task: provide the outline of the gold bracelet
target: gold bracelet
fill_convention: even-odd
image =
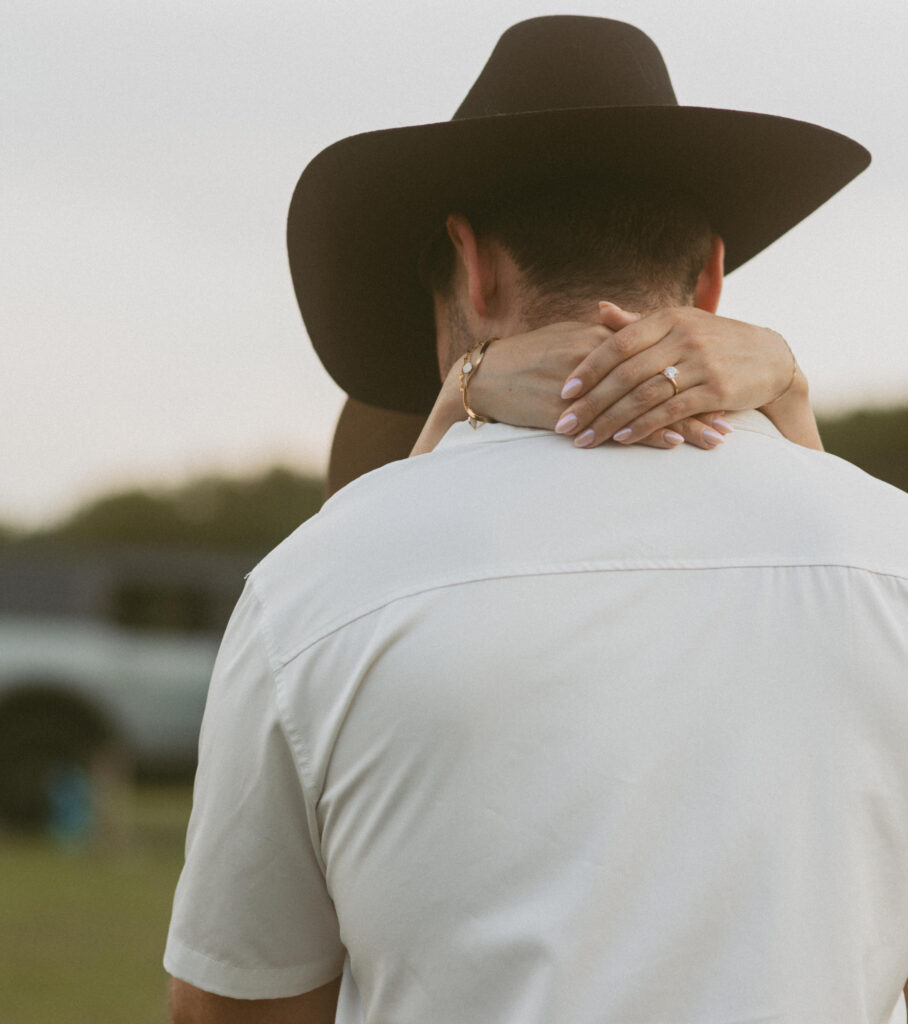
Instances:
[[[775,398],[769,402],[764,404],[763,408],[767,407],[777,402],[786,395],[793,385],[796,377],[798,368],[795,356],[790,346],[785,338],[779,334],[779,336],[783,341],[787,347],[792,360],[792,374],[788,383],[782,392]]]
[[[483,359],[485,354],[491,343],[499,339],[495,337],[491,337],[479,346],[479,351],[474,361],[471,354],[477,349],[475,345],[464,354],[459,378],[461,396],[464,409],[467,415],[467,421],[473,429],[477,429],[481,424],[495,421],[477,414],[468,404],[468,388],[471,381]]]

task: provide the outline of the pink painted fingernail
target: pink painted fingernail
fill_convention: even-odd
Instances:
[[[705,428],[703,432],[703,439],[712,447],[722,443],[722,436],[717,432],[709,428]]]
[[[587,429],[576,438],[574,442],[575,446],[582,447],[586,447],[590,445],[594,438],[594,431],[591,429]]]
[[[578,378],[572,378],[566,383],[561,392],[561,397],[567,399],[572,397],[579,392],[582,386],[582,381]]]
[[[734,429],[733,426],[722,418],[717,417],[712,420],[713,425],[723,434],[728,434],[732,433]]]
[[[564,414],[558,421],[555,426],[555,431],[562,434],[569,433],[577,427],[577,418],[575,414],[569,412]]]
[[[632,428],[626,427],[619,431],[613,435],[613,440],[620,442],[625,440],[632,434]]]
[[[670,430],[665,430],[663,433],[663,439],[668,443],[674,446],[684,443],[684,439],[682,435]]]

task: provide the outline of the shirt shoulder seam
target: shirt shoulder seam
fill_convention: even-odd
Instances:
[[[908,575],[871,569],[860,565],[829,562],[782,562],[778,563],[760,562],[735,564],[712,565],[605,566],[550,569],[532,569],[483,575],[468,576],[438,581],[428,585],[399,592],[343,617],[342,621],[333,622],[319,630],[315,635],[303,641],[293,653],[282,657],[277,655],[276,649],[269,644],[268,656],[275,685],[277,675],[293,661],[324,640],[353,624],[403,600],[449,588],[499,580],[524,578],[534,576],[549,576],[615,572],[620,573],[643,572],[706,572],[740,570],[795,569],[840,569],[908,583]],[[255,596],[260,609],[263,633],[266,631],[264,600],[257,592]]]

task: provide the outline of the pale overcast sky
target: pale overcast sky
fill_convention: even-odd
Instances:
[[[342,398],[311,352],[295,304],[283,249],[286,210],[297,176],[315,153],[340,137],[364,130],[448,119],[474,80],[501,31],[522,18],[551,13],[596,14],[634,22],[653,37],[664,53],[681,103],[776,113],[808,120],[852,135],[874,153],[871,168],[811,218],[729,279],[722,312],[780,329],[800,357],[821,410],[908,400],[908,351],[900,306],[908,271],[908,128],[905,57],[908,52],[908,4],[905,0],[762,2],[647,0],[601,3],[512,0],[378,3],[209,0],[6,0],[0,11],[0,87],[3,99],[0,211],[4,243],[0,267],[2,354],[0,381],[0,519],[29,524],[52,520],[88,494],[123,483],[176,481],[208,468],[237,473],[275,460],[321,469]]]

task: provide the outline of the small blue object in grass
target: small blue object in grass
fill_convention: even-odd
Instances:
[[[67,845],[78,845],[88,837],[93,823],[92,792],[91,781],[87,772],[78,765],[68,764],[55,767],[49,775],[47,782],[47,793],[49,809],[48,830],[55,839]]]

